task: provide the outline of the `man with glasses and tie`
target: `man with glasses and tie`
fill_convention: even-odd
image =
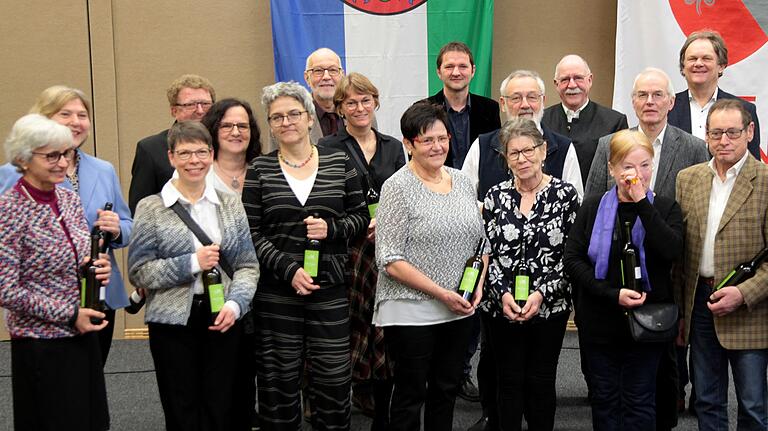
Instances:
[[[596,149],[599,138],[606,135],[628,128],[626,115],[596,103],[589,96],[593,81],[593,76],[587,63],[581,56],[570,54],[563,57],[557,65],[555,70],[554,81],[561,102],[545,109],[541,122],[554,131],[570,138],[576,150],[581,169],[582,181],[586,182],[589,171]]]
[[[171,178],[174,170],[169,161],[167,153],[168,149],[167,142],[168,128],[160,133],[144,138],[138,142],[131,171],[132,177],[129,190],[129,208],[133,214],[138,203],[144,197],[161,192],[164,184]],[[210,81],[200,75],[186,74],[174,80],[166,92],[170,106],[170,111],[176,122],[191,120],[200,121],[215,101],[215,91]]]

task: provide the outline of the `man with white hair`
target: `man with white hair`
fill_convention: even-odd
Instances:
[[[561,102],[545,109],[541,122],[554,131],[570,138],[576,150],[581,169],[582,181],[586,181],[595,152],[600,137],[628,128],[626,115],[592,101],[589,96],[593,81],[593,75],[586,61],[581,56],[570,54],[563,57],[555,68],[554,80]]]
[[[667,117],[674,104],[675,94],[669,76],[662,70],[655,68],[646,68],[635,77],[631,96],[633,107],[640,124],[632,130],[638,129],[648,137],[654,147],[653,170],[650,187],[656,194],[674,199],[677,173],[684,168],[709,160],[709,155],[705,142],[678,128],[668,124]],[[590,170],[585,189],[585,195],[602,194],[614,186],[614,178],[608,174],[609,145],[612,135],[608,135],[599,139],[598,146]]]
[[[310,89],[314,102],[316,114],[314,118],[314,125],[310,130],[310,139],[315,144],[323,137],[336,133],[343,125],[342,120],[336,112],[334,106],[333,98],[338,84],[344,75],[340,57],[332,50],[328,48],[319,48],[310,54],[306,60],[306,67],[304,75],[305,80]]]

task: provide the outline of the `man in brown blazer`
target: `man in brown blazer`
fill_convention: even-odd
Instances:
[[[767,430],[768,425],[766,369],[768,362],[768,263],[759,266],[754,277],[735,285],[725,284],[713,293],[713,289],[740,263],[749,261],[768,244],[768,168],[748,155],[747,144],[754,136],[754,125],[750,115],[738,100],[717,100],[710,109],[706,123],[707,144],[714,159],[680,171],[677,180],[676,193],[685,221],[685,249],[680,280],[676,292],[684,322],[681,326],[682,341],[690,343],[699,430],[728,429],[727,396],[729,363],[733,373],[738,403],[738,430]]]

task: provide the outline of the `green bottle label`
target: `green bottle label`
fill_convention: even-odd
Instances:
[[[479,270],[474,268],[468,268],[470,267],[464,269],[463,275],[460,283],[459,290],[461,292],[466,292],[471,293],[474,291],[475,285],[479,275]]]
[[[212,313],[218,313],[222,308],[225,302],[224,291],[223,284],[219,283],[215,284],[208,285],[209,299]]]
[[[86,308],[86,278],[81,276],[80,281],[80,307],[82,308]]]
[[[376,214],[376,211],[379,204],[378,203],[368,204],[368,210],[370,218],[375,218]]]
[[[515,279],[514,300],[527,300],[529,293],[529,276],[523,275],[517,275]]]
[[[304,255],[304,262],[303,267],[306,272],[312,277],[316,277],[318,275],[319,257],[320,252],[317,250],[305,250]]]

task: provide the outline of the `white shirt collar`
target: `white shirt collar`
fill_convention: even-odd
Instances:
[[[180,201],[183,203],[189,203],[189,201],[181,194],[173,183],[174,179],[170,179],[163,187],[161,191],[161,196],[164,206],[171,207],[176,201]],[[206,200],[215,205],[221,205],[215,189],[207,180],[201,200]]]
[[[716,87],[714,92],[708,103],[714,103],[717,99],[718,94],[719,90],[719,87]],[[691,92],[689,88],[688,92],[689,98],[689,103],[693,103],[695,102]]]
[[[666,122],[664,127],[659,134],[656,139],[658,139],[659,143],[659,145],[663,144],[664,139],[665,135],[668,125]],[[638,129],[644,134],[647,136],[649,135],[643,130],[642,125],[638,125]],[[656,147],[655,142],[651,142],[652,146],[653,144],[655,148]]]
[[[726,171],[726,180],[734,177],[738,175],[746,162],[747,158],[751,155],[747,150],[740,160],[731,167]],[[708,162],[708,166],[715,175],[715,177],[719,178],[717,171],[714,164],[715,159],[714,157]]]
[[[561,103],[561,105],[566,115],[568,123],[569,122],[570,122],[574,119],[578,119],[581,111],[586,107],[589,102],[588,98],[583,105],[576,110],[575,111],[571,110],[563,103]]]

